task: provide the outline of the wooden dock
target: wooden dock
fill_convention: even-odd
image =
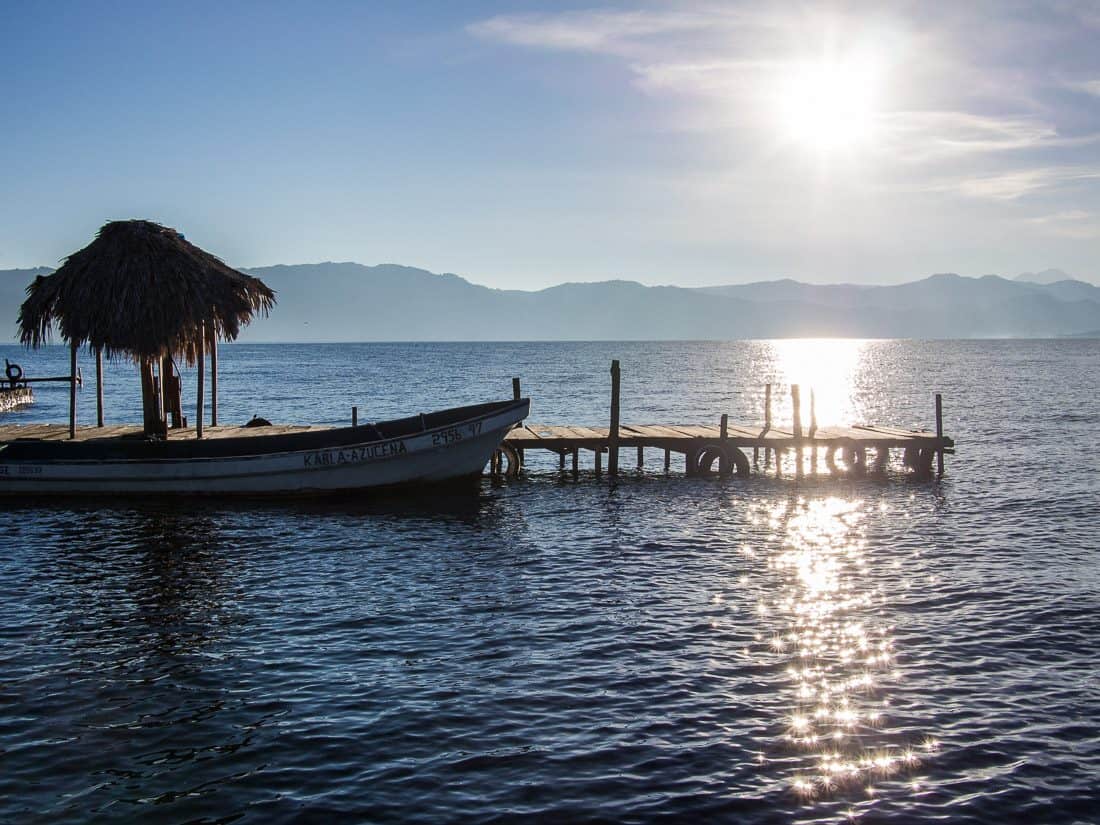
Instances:
[[[747,478],[754,471],[774,471],[778,476],[787,471],[796,475],[826,473],[837,476],[853,476],[885,472],[893,465],[930,478],[940,452],[953,452],[954,440],[929,432],[882,426],[825,427],[800,436],[789,430],[774,427],[766,430],[727,423],[714,425],[682,424],[641,425],[619,424],[618,449],[636,449],[637,468],[643,468],[645,449],[662,451],[665,472],[672,469],[672,454],[677,454],[687,475],[736,475]],[[560,468],[578,475],[581,451],[592,452],[595,473],[603,473],[603,456],[608,456],[608,472],[614,472],[610,454],[612,442],[611,428],[529,424],[509,432],[502,449],[504,463],[493,471],[514,476],[523,465],[525,452],[536,448],[557,454]],[[892,450],[898,460],[891,462]]]

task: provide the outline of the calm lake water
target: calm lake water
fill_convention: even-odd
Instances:
[[[605,423],[611,357],[622,359],[623,420],[637,422],[761,421],[764,381],[815,386],[819,420],[933,426],[933,392],[944,393],[946,427],[960,447],[943,481],[709,480],[662,476],[656,450],[643,477],[629,471],[618,483],[558,477],[555,461],[532,455],[528,478],[459,497],[440,494],[330,503],[114,502],[11,505],[0,553],[0,820],[7,822],[584,821],[867,822],[1087,822],[1100,812],[1100,613],[1098,455],[1100,341],[1064,341],[239,345],[222,347],[221,421],[348,422],[352,403],[367,420],[511,395],[510,376],[521,375],[537,423]],[[136,369],[119,361],[107,366],[108,421],[135,421],[139,415]],[[66,421],[67,393],[61,385],[39,389],[37,406],[3,421]],[[37,375],[66,372],[67,352],[0,349]],[[80,396],[80,419],[94,422],[94,385]]]

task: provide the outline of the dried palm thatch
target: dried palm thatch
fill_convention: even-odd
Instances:
[[[103,226],[92,243],[69,256],[54,274],[38,277],[27,289],[28,296],[21,307],[18,321],[22,343],[35,347],[48,342],[54,325],[67,343],[101,349],[108,355],[125,354],[137,361],[175,355],[194,363],[200,336],[205,325],[207,339],[213,336],[232,341],[257,312],[266,315],[275,303],[275,293],[261,281],[232,269],[216,257],[191,244],[175,230],[148,220],[112,221]]]

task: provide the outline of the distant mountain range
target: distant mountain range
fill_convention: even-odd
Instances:
[[[894,286],[819,285],[783,280],[701,288],[653,287],[622,280],[588,283],[567,283],[537,291],[502,290],[479,286],[453,274],[437,274],[406,266],[326,262],[247,269],[278,292],[278,305],[269,318],[255,321],[242,335],[242,340],[258,341],[709,339],[806,337],[944,338],[1089,336],[1100,330],[1100,289],[1056,270],[1024,274],[1012,280],[993,275],[974,278],[945,273]],[[0,340],[15,341],[15,322],[26,285],[49,268],[0,271]]]

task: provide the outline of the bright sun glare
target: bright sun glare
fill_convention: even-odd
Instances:
[[[798,63],[786,75],[777,91],[778,117],[785,137],[799,144],[824,152],[855,147],[868,141],[874,132],[876,96],[880,71],[874,61],[866,57]]]

